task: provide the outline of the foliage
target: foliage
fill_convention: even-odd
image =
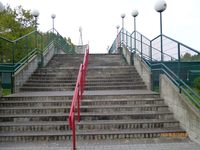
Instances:
[[[68,37],[68,39],[64,38],[64,40],[68,43],[69,47],[68,46],[69,51],[72,51],[70,52],[75,51],[75,45],[72,43],[71,38]]]
[[[10,95],[11,93],[11,89],[3,89],[2,94],[4,96]]]
[[[13,10],[9,7],[11,6],[7,6],[5,10],[4,11],[0,13],[0,36],[2,36],[9,39],[13,40],[18,38],[28,33],[34,29],[34,17],[31,15],[30,10],[26,10],[21,7],[23,6],[19,6],[13,9]]]
[[[184,61],[192,61],[199,60],[200,62],[200,54],[192,55],[191,54],[187,52],[188,53],[185,53],[182,57],[181,55],[181,60]]]
[[[199,94],[200,94],[200,77],[198,77],[194,79],[194,87],[197,89]]]

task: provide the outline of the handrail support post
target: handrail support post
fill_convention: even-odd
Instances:
[[[75,120],[73,118],[73,126],[72,131],[73,129],[72,133],[73,135],[72,134],[73,142],[73,150],[76,150],[76,131]]]

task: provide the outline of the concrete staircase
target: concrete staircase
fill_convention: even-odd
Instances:
[[[187,134],[180,126],[179,122],[173,118],[173,113],[169,111],[168,107],[160,97],[159,94],[148,91],[144,83],[133,66],[128,66],[120,55],[99,55],[89,55],[89,67],[87,75],[86,90],[81,105],[81,122],[77,124],[77,136],[78,140],[111,140],[118,139],[153,138],[174,138],[178,139],[187,138]],[[71,140],[71,132],[67,121],[74,88],[79,67],[79,65],[82,61],[83,55],[56,55],[49,63],[46,67],[38,69],[21,89],[22,93],[15,94],[8,97],[1,98],[0,103],[0,142],[25,141],[23,142],[34,141]]]

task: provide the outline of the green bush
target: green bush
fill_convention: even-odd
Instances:
[[[200,94],[200,77],[198,77],[194,79],[194,87],[197,89],[199,94]]]

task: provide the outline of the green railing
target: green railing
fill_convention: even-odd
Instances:
[[[152,40],[149,39],[138,32],[129,33],[129,32],[125,30],[121,30],[114,41],[108,53],[117,53],[122,46],[125,46],[131,53],[131,55],[137,54],[145,64],[149,67],[149,71],[151,72],[152,76],[151,80],[152,90],[159,90],[159,74],[166,74],[171,81],[179,88],[179,91],[184,93],[194,104],[196,106],[200,109],[200,96],[193,90],[192,85],[193,81],[190,78],[190,72],[195,70],[196,72],[200,72],[200,52],[184,44],[164,35],[160,35]],[[161,39],[163,40],[162,45],[162,52],[161,49]],[[131,56],[132,61],[133,62],[135,57]]]
[[[12,78],[15,72],[17,71],[23,66],[27,63],[28,63],[30,59],[36,55],[41,58],[39,59],[41,60],[39,64],[41,67],[43,64],[43,55],[47,49],[47,48],[53,41],[54,47],[56,50],[61,49],[66,53],[71,53],[69,54],[76,53],[73,51],[75,50],[70,48],[70,44],[62,37],[56,29],[51,29],[45,33],[41,33],[35,30],[15,40],[10,40],[3,37],[0,37],[0,84],[1,82],[0,88],[7,88],[11,89],[11,92],[13,92],[13,80]]]

